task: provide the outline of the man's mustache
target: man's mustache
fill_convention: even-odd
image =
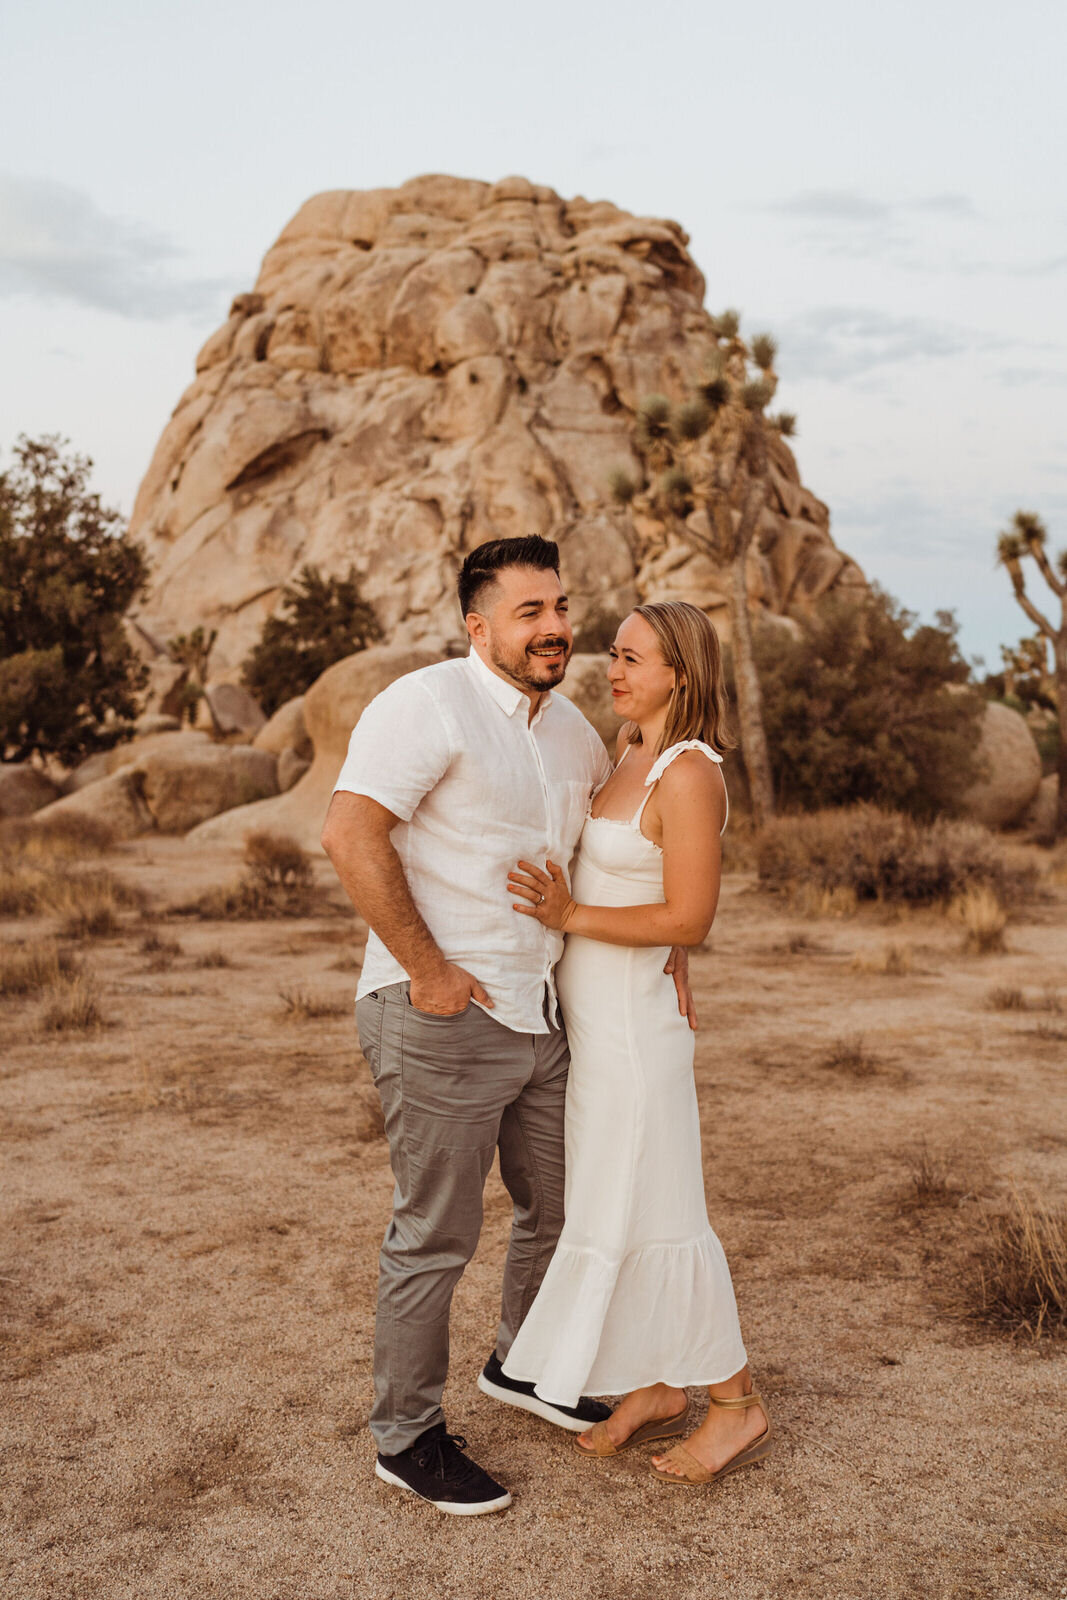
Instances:
[[[527,647],[527,651],[555,649],[560,649],[566,651],[569,647],[567,641],[559,637],[553,637],[536,641]]]

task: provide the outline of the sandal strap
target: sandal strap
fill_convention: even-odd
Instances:
[[[611,1440],[606,1425],[606,1421],[598,1421],[588,1430],[590,1442],[588,1446],[577,1446],[585,1453],[593,1456],[602,1457],[617,1454],[617,1448]]]
[[[664,1456],[664,1462],[671,1462],[682,1469],[682,1481],[698,1484],[709,1481],[713,1475],[686,1447],[683,1441],[672,1447]],[[660,1476],[671,1477],[675,1475],[662,1472],[662,1469],[653,1469],[660,1472]]]
[[[741,1410],[749,1408],[755,1405],[762,1405],[761,1396],[754,1390],[748,1394],[738,1397],[720,1398],[709,1395],[709,1402],[713,1405],[720,1408]]]

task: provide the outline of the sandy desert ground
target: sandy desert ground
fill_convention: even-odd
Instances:
[[[1067,1596],[1067,1346],[985,1331],[964,1316],[966,1271],[986,1214],[1014,1180],[1057,1206],[1067,1201],[1067,889],[1012,922],[1004,955],[963,955],[958,927],[932,913],[807,921],[758,891],[750,874],[729,875],[711,944],[692,960],[701,1019],[697,1059],[709,1210],[732,1265],[753,1367],[779,1434],[773,1458],[709,1491],[666,1488],[649,1478],[646,1452],[596,1464],[576,1458],[569,1436],[481,1397],[473,1381],[491,1346],[509,1203],[495,1176],[487,1189],[484,1240],[456,1295],[448,1417],[481,1461],[508,1481],[516,1502],[504,1516],[452,1520],[375,1482],[367,1427],[376,1253],[391,1201],[388,1159],[349,1010],[364,931],[338,900],[305,920],[215,922],[164,916],[165,907],[235,873],[235,858],[156,839],[116,850],[108,864],[149,894],[148,911],[126,913],[119,933],[78,947],[96,977],[107,1025],[85,1034],[42,1032],[39,998],[2,1000],[2,1350],[3,1594],[11,1600],[505,1600],[515,1597],[945,1600]],[[994,1011],[992,988],[1061,994],[1064,1011]],[[912,970],[891,976],[857,970],[893,943],[909,947]],[[923,1152],[949,1182],[926,1204],[913,1181]],[[50,930],[47,918],[0,923],[6,943]],[[296,991],[325,1005],[310,1017]]]

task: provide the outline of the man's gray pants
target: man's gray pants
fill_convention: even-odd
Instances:
[[[514,1032],[472,1003],[456,1016],[434,1016],[414,1009],[407,982],[383,988],[356,1002],[359,1039],[381,1097],[395,1183],[393,1215],[381,1250],[374,1364],[375,1397],[369,1426],[381,1454],[392,1455],[409,1448],[426,1429],[444,1420],[441,1397],[448,1369],[450,1306],[454,1288],[477,1246],[483,1215],[483,1188],[497,1150],[501,1174],[514,1206],[496,1351],[503,1361],[541,1283],[562,1227],[564,1190],[564,1118],[568,1055],[565,1033],[557,1027],[544,1036]]]

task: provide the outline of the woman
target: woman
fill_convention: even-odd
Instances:
[[[568,934],[556,979],[571,1051],[566,1137],[566,1224],[543,1284],[504,1364],[504,1371],[556,1403],[574,1405],[581,1393],[626,1393],[611,1417],[576,1438],[578,1448],[594,1457],[685,1433],[688,1386],[708,1385],[708,1417],[684,1443],[652,1458],[654,1475],[667,1483],[702,1484],[765,1456],[770,1447],[770,1419],[751,1386],[726,1257],[706,1217],[691,1029],[678,1012],[663,968],[668,946],[700,944],[711,926],[718,897],[727,800],[721,769],[726,704],[717,636],[703,611],[683,601],[639,606],[619,627],[608,675],[615,709],[623,718],[614,773],[596,795],[581,838],[571,894],[561,867],[520,861],[509,880],[516,911]]]

